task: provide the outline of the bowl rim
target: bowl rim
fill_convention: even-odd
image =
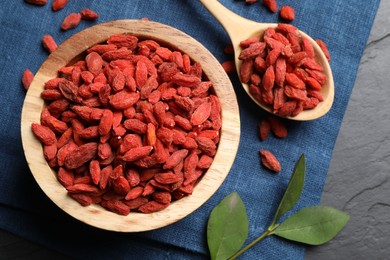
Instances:
[[[240,136],[240,121],[238,104],[231,81],[216,58],[199,42],[187,34],[173,27],[162,23],[142,20],[115,20],[95,25],[75,34],[63,42],[44,62],[36,74],[26,95],[23,105],[21,120],[21,131],[22,143],[26,160],[34,179],[45,194],[60,208],[74,218],[91,226],[110,231],[125,232],[139,232],[157,229],[174,223],[182,219],[203,205],[218,189],[228,175],[237,153]],[[46,81],[57,76],[57,70],[64,66],[91,46],[106,41],[110,35],[125,33],[157,40],[166,43],[171,44],[181,51],[188,54],[194,61],[198,61],[202,64],[203,72],[212,81],[216,95],[220,98],[222,114],[222,125],[220,135],[220,141],[213,163],[197,184],[192,194],[174,202],[169,206],[161,211],[147,214],[132,212],[127,216],[122,216],[104,209],[99,205],[92,205],[84,207],[67,195],[67,191],[58,181],[53,170],[49,166],[44,157],[41,143],[36,139],[31,130],[31,123],[40,121],[40,114],[45,105],[44,100],[40,98],[40,94]]]

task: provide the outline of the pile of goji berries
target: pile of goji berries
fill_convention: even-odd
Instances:
[[[241,81],[248,84],[251,95],[259,102],[270,106],[273,113],[282,117],[294,117],[305,109],[311,109],[317,106],[323,99],[321,89],[326,79],[322,66],[317,63],[313,47],[308,39],[302,37],[296,27],[282,23],[275,29],[269,28],[263,36],[244,40],[240,44],[243,49],[239,57],[242,61],[239,71]],[[271,114],[258,123],[258,134],[261,141],[265,141],[271,131],[278,138],[287,138],[287,129],[282,120]],[[266,6],[270,12],[275,13],[279,10],[280,18],[287,22],[295,20],[295,11],[293,7],[285,5],[279,9],[277,0],[263,0],[262,4]],[[280,162],[271,151],[260,149],[260,161],[263,166],[273,172],[281,172]],[[221,65],[228,74],[236,71],[234,60],[225,60]],[[326,44],[320,39],[315,40],[325,55],[330,62],[330,55]],[[230,44],[224,48],[224,54],[234,54],[234,47]],[[254,4],[259,0],[245,0],[245,4]]]
[[[316,61],[314,49],[310,41],[306,38],[301,36],[296,27],[288,24],[278,24],[277,28],[268,28],[265,32],[263,36],[259,37],[250,38],[241,42],[240,45],[243,49],[238,57],[242,62],[239,73],[241,82],[248,84],[251,95],[259,102],[270,106],[275,114],[284,117],[294,117],[304,110],[316,107],[323,99],[321,92],[322,87],[326,82],[326,75],[323,71],[323,66]]]
[[[270,28],[266,31],[264,35],[258,38],[252,38],[242,41],[240,45],[243,49],[239,57],[242,61],[239,71],[241,81],[248,84],[251,95],[259,102],[270,106],[274,113],[282,117],[294,117],[304,110],[316,107],[323,100],[321,89],[327,80],[322,67],[316,60],[314,49],[309,40],[301,36],[297,28],[292,25],[280,23],[276,29]],[[280,15],[283,20],[291,21],[295,19],[295,14],[294,9],[290,6],[282,6],[280,9]],[[276,0],[263,0],[262,3],[273,13],[277,12],[279,7]],[[222,63],[223,67],[227,73],[232,73],[235,69],[235,63],[229,60]],[[330,56],[326,44],[321,40],[316,40],[329,62]],[[228,54],[233,52],[232,48],[225,48],[224,52]],[[252,4],[257,2],[257,0],[246,0],[246,4]]]
[[[99,204],[106,209],[126,216],[131,211],[149,213],[165,209],[173,200],[177,200],[192,193],[196,183],[210,166],[216,153],[221,125],[221,109],[218,97],[213,94],[212,83],[204,78],[201,63],[191,61],[189,56],[149,39],[139,39],[131,34],[111,35],[106,43],[96,45],[88,49],[84,59],[59,70],[60,77],[47,81],[41,94],[48,106],[41,112],[41,123],[32,123],[32,130],[43,146],[44,155],[49,165],[55,170],[59,181],[67,190],[69,195],[82,205]]]

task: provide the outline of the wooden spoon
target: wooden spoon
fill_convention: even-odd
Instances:
[[[118,20],[95,25],[72,36],[63,43],[51,54],[38,71],[27,93],[22,110],[21,127],[22,140],[25,156],[31,171],[38,184],[45,193],[56,205],[75,218],[89,225],[103,229],[121,232],[137,232],[155,229],[169,225],[183,218],[198,208],[210,198],[218,189],[228,174],[237,152],[240,134],[240,121],[237,101],[231,82],[218,61],[204,46],[188,35],[172,27],[157,22],[136,20]],[[204,73],[213,84],[214,90],[220,99],[222,114],[222,125],[218,149],[211,166],[196,185],[192,194],[179,200],[172,202],[170,206],[161,211],[149,214],[132,212],[127,216],[122,216],[108,211],[97,205],[91,205],[87,207],[83,207],[68,196],[66,190],[56,178],[56,174],[49,166],[44,158],[41,144],[33,134],[31,130],[31,123],[40,123],[40,113],[45,106],[44,101],[40,97],[45,82],[58,76],[58,69],[71,64],[81,56],[85,50],[96,44],[104,42],[113,34],[122,34],[124,33],[135,35],[142,39],[152,39],[188,54],[193,60],[201,63]]]
[[[235,58],[235,63],[238,75],[241,62],[238,58],[241,51],[240,42],[248,38],[261,36],[267,28],[271,27],[276,28],[278,24],[272,23],[259,23],[242,17],[229,10],[216,0],[199,0],[220,23],[224,28],[230,38],[234,48]],[[323,67],[328,81],[322,87],[321,93],[322,93],[324,100],[317,105],[314,109],[305,110],[296,116],[294,117],[288,117],[289,119],[303,121],[316,119],[326,114],[330,109],[333,103],[334,97],[334,84],[332,72],[329,64],[324,54],[316,42],[304,32],[300,31],[302,37],[305,37],[310,40],[314,48],[317,60]],[[242,83],[244,89],[252,99],[255,102],[262,108],[268,112],[273,113],[271,105],[257,101],[249,92],[249,85]]]

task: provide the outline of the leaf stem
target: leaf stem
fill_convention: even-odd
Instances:
[[[274,230],[278,225],[271,225],[266,231],[257,238],[250,243],[246,246],[237,252],[232,256],[228,259],[231,260],[233,260],[240,256],[242,254],[247,250],[259,242],[264,238],[270,235],[271,235]]]

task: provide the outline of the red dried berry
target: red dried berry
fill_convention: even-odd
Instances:
[[[295,11],[293,7],[285,5],[280,8],[280,14],[281,18],[285,20],[292,21],[295,19]]]

